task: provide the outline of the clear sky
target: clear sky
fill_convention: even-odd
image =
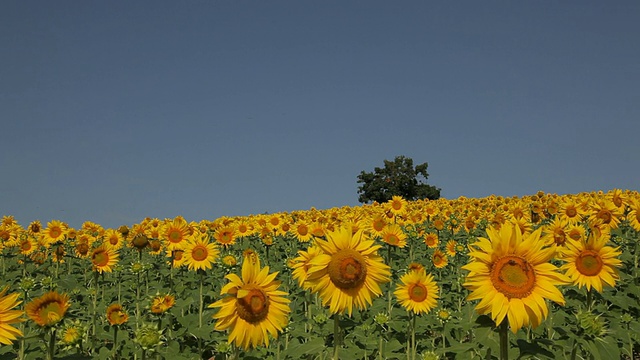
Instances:
[[[398,155],[410,156],[417,163],[429,162],[429,183],[440,187],[445,198],[526,195],[541,191],[562,194],[618,188],[640,190],[640,2],[636,1],[212,1],[5,1],[0,2],[0,215],[13,215],[24,227],[33,220],[62,220],[77,228],[87,219],[108,227],[137,223],[146,217],[171,218],[182,214],[188,221],[230,216],[358,205],[356,180],[360,170],[370,171]]]

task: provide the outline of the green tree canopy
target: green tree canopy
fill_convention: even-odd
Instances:
[[[439,199],[441,189],[426,183],[428,176],[427,169],[428,165],[426,162],[413,167],[413,159],[403,156],[398,156],[392,161],[384,160],[384,168],[376,167],[373,172],[369,172],[361,171],[357,178],[357,183],[361,184],[358,188],[358,192],[359,196],[358,201],[362,203],[367,203],[375,201],[382,203],[391,199],[393,195],[401,196],[406,200],[429,199]]]

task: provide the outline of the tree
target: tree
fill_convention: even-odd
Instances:
[[[375,167],[374,172],[368,172],[362,171],[358,177],[357,183],[362,184],[358,188],[359,202],[364,203],[375,201],[381,203],[388,201],[395,195],[400,196],[407,200],[428,199],[439,199],[441,189],[426,183],[428,176],[427,169],[428,165],[426,162],[413,167],[413,159],[403,156],[398,156],[392,161],[384,160],[384,168]]]

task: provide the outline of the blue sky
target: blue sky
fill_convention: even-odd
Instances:
[[[526,195],[541,191],[561,194],[617,188],[637,190],[640,177],[640,1],[466,1],[367,1],[3,1],[0,7],[0,106],[2,150],[0,154],[0,215],[13,215],[25,227],[31,220],[62,220],[77,228],[87,219],[109,227],[137,223],[145,217],[171,218],[181,214],[188,220],[214,219],[218,217],[358,205],[356,177],[362,169],[368,171],[401,154],[412,158],[415,163],[429,162],[429,183],[440,187],[445,198]]]

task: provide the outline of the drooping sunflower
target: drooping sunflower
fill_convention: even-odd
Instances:
[[[598,234],[591,233],[586,240],[577,241],[569,240],[565,249],[561,249],[561,254],[562,258],[566,263],[561,266],[561,270],[565,270],[565,274],[570,277],[572,282],[579,287],[586,287],[589,291],[592,287],[599,292],[602,292],[603,287],[603,283],[613,287],[618,277],[618,273],[617,268],[621,266],[622,262],[618,257],[621,253],[618,248],[614,248],[606,245],[609,240],[609,233]]]
[[[12,310],[15,308],[22,302],[18,300],[18,293],[14,293],[5,295],[8,290],[8,287],[6,287],[0,291],[0,344],[9,345],[18,337],[23,335],[22,331],[11,325],[25,321],[21,318],[24,311],[16,310]]]
[[[25,307],[25,311],[29,318],[42,327],[47,326],[51,326],[62,320],[70,305],[68,294],[61,294],[56,291],[51,291],[29,302]]]
[[[542,229],[540,228],[523,237],[519,227],[507,221],[500,230],[490,227],[486,230],[488,238],[478,237],[478,241],[471,245],[472,250],[469,254],[472,261],[461,268],[470,271],[464,284],[471,292],[467,300],[480,300],[475,310],[481,314],[489,314],[497,326],[507,318],[510,328],[514,333],[524,325],[532,324],[536,328],[548,315],[548,309],[545,298],[564,306],[565,301],[563,296],[556,286],[569,283],[569,278],[558,272],[556,267],[549,262],[556,252],[555,246],[545,247],[540,237]]]
[[[103,245],[92,251],[91,256],[92,265],[94,270],[100,273],[107,272],[112,272],[112,267],[116,265],[119,259],[119,254],[115,250]]]
[[[310,261],[307,280],[310,284],[313,292],[318,292],[324,306],[329,305],[330,313],[342,313],[346,312],[351,316],[354,305],[363,310],[372,303],[372,298],[382,294],[380,284],[388,282],[390,278],[390,268],[377,253],[381,245],[375,245],[373,240],[366,238],[361,230],[352,235],[350,229],[343,227],[326,233],[327,240],[317,240],[316,243],[324,252]]]
[[[277,339],[278,333],[288,324],[288,315],[291,310],[289,306],[290,300],[285,297],[288,293],[278,290],[280,282],[275,279],[279,272],[269,273],[269,266],[261,268],[259,258],[244,258],[241,272],[242,278],[235,274],[229,274],[225,278],[231,281],[221,289],[221,294],[226,296],[210,305],[209,308],[219,308],[218,312],[212,317],[216,320],[215,330],[222,331],[230,329],[228,343],[235,342],[236,346],[247,349],[261,345],[269,346],[269,334]]]
[[[167,311],[175,305],[175,297],[169,294],[163,295],[157,294],[152,300],[150,309],[152,313],[157,314],[161,314]]]
[[[427,313],[437,305],[437,302],[439,289],[432,275],[426,273],[423,269],[409,271],[400,278],[400,282],[396,287],[394,294],[400,303],[406,310],[418,314],[423,313]]]
[[[194,237],[193,240],[188,243],[184,249],[184,255],[185,263],[188,267],[189,270],[196,271],[200,269],[205,270],[212,268],[212,263],[216,261],[220,253],[215,243],[211,243],[207,234],[202,234],[198,232],[199,235]]]
[[[382,241],[389,245],[401,248],[405,248],[406,244],[407,235],[405,234],[400,226],[394,223],[390,223],[392,224],[387,224],[382,232],[381,237],[382,235]]]
[[[115,303],[109,306],[106,311],[106,317],[108,321],[111,326],[120,325],[125,324],[128,320],[128,314],[124,310],[121,304]]]

